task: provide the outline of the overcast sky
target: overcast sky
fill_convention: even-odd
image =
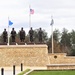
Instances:
[[[26,30],[26,34],[28,33],[29,29],[29,5],[31,5],[31,8],[34,9],[34,13],[35,14],[31,15],[31,27],[33,27],[33,29],[37,29],[41,27],[42,29],[46,29],[45,30],[48,34],[48,36],[51,35],[51,28],[50,24],[51,20],[51,14],[53,17],[54,23],[53,27],[60,30],[61,32],[63,28],[65,28],[69,30],[70,32],[73,29],[75,29],[75,0],[0,0],[0,33],[2,33],[5,27],[7,30],[8,26],[8,16],[9,18],[13,23],[12,27],[11,25],[10,28],[10,32],[13,27],[14,27],[17,32],[22,28],[20,27],[24,27],[25,32]]]

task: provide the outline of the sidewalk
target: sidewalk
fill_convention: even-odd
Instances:
[[[30,69],[42,70],[46,70],[48,68],[46,67],[33,67],[25,66],[24,65],[23,70]],[[11,67],[0,67],[0,69],[3,68],[5,69],[3,70],[13,70],[13,66]],[[21,67],[17,66],[15,66],[16,71],[17,70],[21,70]]]
[[[0,67],[0,75],[1,75],[1,68],[4,68],[4,75],[13,75],[13,67]],[[15,67],[15,75],[16,75],[21,72],[20,67]]]
[[[13,71],[9,70],[11,71],[7,70],[9,71],[4,71],[4,75],[13,75]],[[20,71],[16,71],[15,74],[16,75],[19,73],[20,73]],[[1,71],[0,70],[0,75],[1,75]]]
[[[1,73],[1,68],[4,68],[4,75],[13,75],[13,67],[0,67],[0,75]],[[33,67],[25,66],[24,65],[23,70],[30,69],[32,70],[30,71],[35,70],[46,70],[48,68],[46,67]],[[15,68],[16,72],[15,70],[16,75],[21,72],[21,67],[17,66],[15,66]]]

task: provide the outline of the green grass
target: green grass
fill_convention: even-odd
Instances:
[[[25,69],[27,70],[20,72],[22,73],[20,73],[16,75],[23,75],[27,72],[31,70],[29,69]]]
[[[49,71],[34,71],[27,75],[75,75],[75,71],[69,71],[71,70],[65,71],[51,71],[47,70]]]

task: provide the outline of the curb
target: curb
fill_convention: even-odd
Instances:
[[[27,75],[31,72],[35,70],[33,69],[31,69],[31,70],[25,73],[24,75]]]

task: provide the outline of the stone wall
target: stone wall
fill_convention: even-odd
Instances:
[[[51,65],[47,65],[47,69],[50,70],[75,70],[75,64],[49,64]]]
[[[24,66],[35,67],[46,67],[46,65],[48,69],[75,69],[75,57],[73,56],[66,56],[66,53],[56,53],[50,54],[52,53],[48,54],[48,50],[47,47],[48,49],[47,45],[12,45],[8,46],[6,45],[2,46],[1,44],[0,49],[0,67],[9,67],[14,65],[19,66],[21,65],[19,64],[23,63]]]
[[[75,71],[75,56],[66,56],[66,53],[55,53],[51,54],[48,54],[49,58],[48,56],[49,64],[47,64],[47,69],[52,70],[59,70],[60,69],[61,70],[68,69],[66,70],[70,69],[74,69]]]
[[[12,66],[14,64],[18,66],[22,63],[25,65],[23,66],[39,66],[37,67],[42,66],[46,66],[47,63],[48,65],[48,54],[47,45],[12,45],[8,46],[0,46],[0,67],[3,66]]]
[[[55,53],[53,54],[48,54],[49,58],[49,63],[52,64],[75,64],[75,56],[66,56],[66,53]]]

